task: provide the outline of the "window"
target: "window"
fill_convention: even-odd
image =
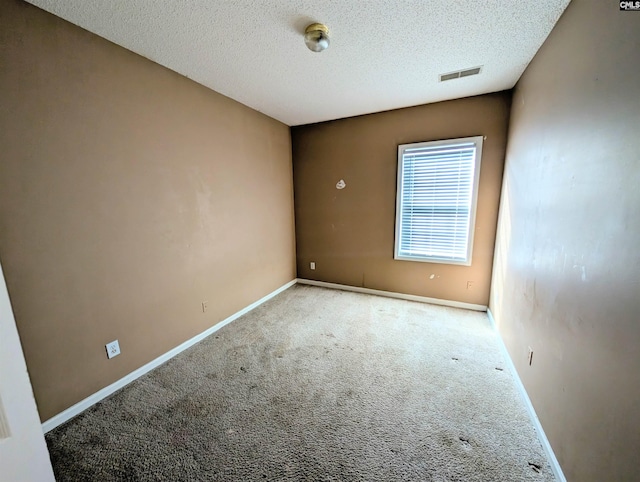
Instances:
[[[400,145],[398,149],[398,178],[396,216],[395,259],[453,264],[470,265],[471,261],[477,192],[483,137],[479,136],[468,138]]]

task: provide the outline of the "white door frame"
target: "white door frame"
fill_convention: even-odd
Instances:
[[[0,413],[0,463],[2,480],[28,482],[47,482],[55,480],[32,389],[2,269],[0,263]]]

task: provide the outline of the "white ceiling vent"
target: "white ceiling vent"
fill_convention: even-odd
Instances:
[[[439,79],[440,77],[440,82],[471,76],[476,75],[480,73],[482,68],[481,66],[476,67],[444,74],[440,74]]]

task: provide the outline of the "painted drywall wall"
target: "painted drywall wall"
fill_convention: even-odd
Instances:
[[[496,225],[505,151],[510,101],[510,92],[492,94],[292,128],[298,276],[302,278],[483,305],[488,304]],[[466,266],[394,260],[395,215],[397,172],[397,148],[399,144],[476,136],[486,136],[483,148],[473,251],[472,266]],[[342,190],[336,186],[341,179],[346,184]],[[310,262],[315,262],[316,270],[310,270]]]
[[[46,482],[55,480],[40,422],[10,302],[1,265],[0,268],[0,464],[3,481]]]
[[[491,302],[491,308],[500,331],[568,481],[637,480],[640,445],[640,253],[638,246],[640,223],[640,12],[620,12],[618,2],[574,0],[517,84],[513,101]],[[529,345],[534,351],[532,365],[526,363]]]
[[[0,254],[41,418],[46,420],[295,278],[295,257],[290,132],[287,126],[19,0],[0,0],[0,12]],[[104,344],[118,338],[122,354],[107,361]],[[208,301],[208,310],[203,312],[201,302]]]

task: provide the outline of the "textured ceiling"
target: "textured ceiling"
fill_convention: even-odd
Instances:
[[[512,0],[337,0],[333,1],[287,0],[29,0],[29,2],[289,125],[298,125],[509,89],[514,85],[563,12],[570,0],[539,0],[527,2]],[[313,53],[306,48],[302,37],[305,26],[315,21],[327,24],[331,31],[331,46],[324,53]],[[481,75],[439,83],[438,74],[483,65]]]

